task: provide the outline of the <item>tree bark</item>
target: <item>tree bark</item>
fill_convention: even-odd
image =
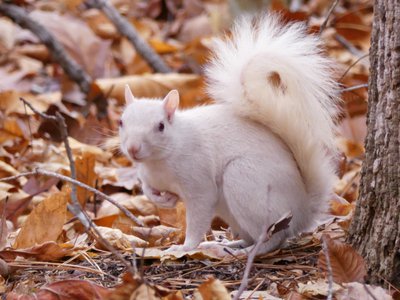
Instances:
[[[371,40],[370,59],[371,63],[369,84],[367,126],[368,132],[365,143],[366,155],[362,170],[361,186],[354,217],[350,229],[349,240],[366,260],[368,267],[371,282],[382,284],[389,281],[396,286],[400,287],[400,145],[400,44],[400,6],[399,1],[387,0],[376,0],[374,8],[374,20]]]

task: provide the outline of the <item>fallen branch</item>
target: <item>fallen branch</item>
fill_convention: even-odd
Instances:
[[[68,55],[64,48],[52,35],[46,28],[31,18],[29,16],[25,10],[15,5],[11,4],[0,3],[0,13],[8,17],[22,27],[29,30],[36,35],[39,39],[49,50],[54,60],[62,67],[65,72],[73,81],[77,83],[81,90],[86,94],[90,91],[90,87],[92,79],[80,66],[73,58]]]
[[[133,215],[129,210],[122,206],[115,200],[109,196],[83,183],[66,176],[53,172],[36,168],[35,170],[30,172],[26,172],[13,176],[2,178],[0,178],[0,182],[5,181],[11,181],[22,177],[36,175],[41,175],[50,177],[54,177],[67,182],[74,184],[83,188],[95,194],[101,198],[111,203],[121,210],[127,217],[136,223],[140,226],[144,226],[143,222]]]
[[[88,0],[85,2],[89,7],[98,9],[102,11],[110,20],[116,27],[120,33],[128,39],[133,45],[137,51],[148,63],[153,70],[160,73],[168,73],[172,72],[171,70],[165,63],[157,53],[142,39],[133,25],[128,22],[125,18],[121,16],[119,12],[106,0]]]
[[[337,5],[339,1],[340,0],[334,0],[331,5],[328,11],[324,21],[320,27],[319,35],[320,34],[321,36],[321,34],[325,29],[329,20],[329,18],[332,13],[334,9]]]

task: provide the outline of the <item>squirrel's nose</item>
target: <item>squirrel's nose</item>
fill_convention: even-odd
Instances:
[[[140,149],[140,145],[138,146],[131,146],[128,150],[129,154],[133,159],[137,159],[137,153],[138,153]]]

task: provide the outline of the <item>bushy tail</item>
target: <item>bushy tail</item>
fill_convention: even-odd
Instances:
[[[310,207],[317,212],[326,209],[328,203],[327,198],[331,192],[335,173],[333,168],[332,157],[335,152],[334,139],[334,118],[338,111],[336,100],[338,88],[333,79],[332,63],[322,55],[319,38],[306,34],[306,27],[300,23],[282,25],[278,16],[267,15],[256,20],[242,19],[234,27],[232,39],[215,41],[214,56],[206,70],[208,79],[208,91],[217,103],[232,105],[237,113],[266,125],[283,139],[292,151],[301,173],[310,199]]]

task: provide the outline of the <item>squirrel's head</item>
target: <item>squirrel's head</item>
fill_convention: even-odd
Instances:
[[[121,117],[119,127],[119,132],[121,144],[121,149],[124,154],[135,161],[140,162],[165,158],[172,150],[173,128],[175,121],[175,113],[179,103],[179,92],[172,89],[162,101],[158,100],[144,99],[139,100],[135,99],[128,85],[126,85],[125,90],[126,107]]]

